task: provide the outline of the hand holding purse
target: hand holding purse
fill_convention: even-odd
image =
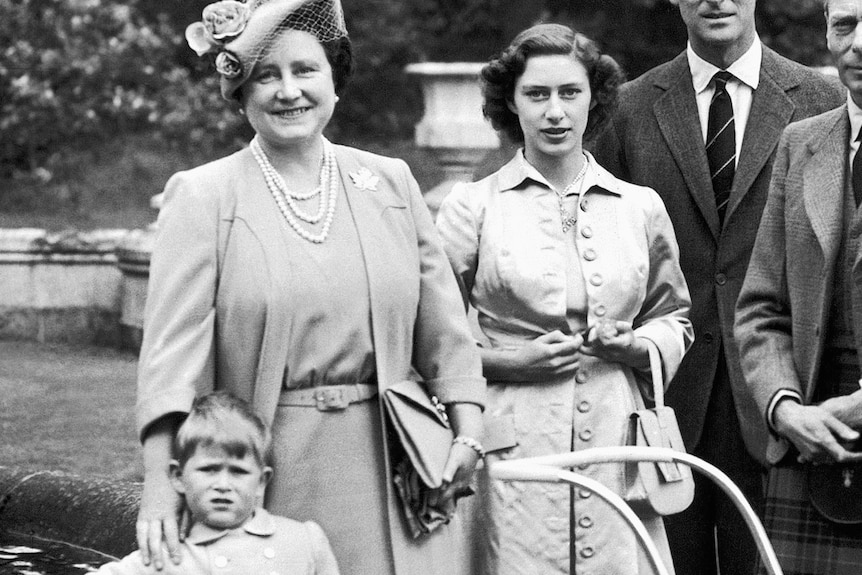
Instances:
[[[694,495],[694,479],[690,468],[686,464],[671,462],[635,462],[626,464],[625,470],[626,484],[626,500],[632,508],[641,513],[653,513],[661,515],[675,514],[685,510],[692,502]],[[648,409],[644,407],[640,390],[636,384],[632,385],[635,400],[641,408],[631,414],[628,421],[627,445],[670,448],[685,453],[685,449],[674,410],[664,404],[664,388],[660,352],[653,341],[646,339],[649,353],[655,407]]]

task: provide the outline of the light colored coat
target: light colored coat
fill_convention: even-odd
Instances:
[[[494,348],[510,349],[556,329],[571,334],[567,318],[566,239],[561,229],[556,194],[542,184],[523,187],[516,159],[481,181],[456,186],[441,205],[437,220],[451,264],[462,282],[465,296],[477,311],[480,326]],[[691,303],[678,260],[678,246],[664,206],[654,190],[628,184],[614,177],[592,161],[596,185],[585,192],[579,202],[576,243],[588,302],[588,324],[607,317],[632,322],[637,336],[653,340],[660,349],[666,382],[673,375],[693,337],[687,314]],[[567,452],[591,447],[624,445],[628,417],[640,401],[631,392],[638,377],[630,367],[584,356],[576,376],[537,383],[489,382],[486,433],[487,461]],[[484,478],[488,494],[488,573],[569,573],[569,501],[568,488],[491,482]],[[579,572],[637,574],[638,553],[633,535],[610,508],[582,494],[576,497],[573,547]],[[625,491],[621,465],[601,465],[582,471],[621,494]],[[660,545],[665,535],[659,518],[651,518],[650,526]]]
[[[155,420],[172,412],[187,412],[196,393],[224,388],[251,402],[269,422],[273,419],[284,376],[293,307],[301,303],[289,300],[291,273],[286,234],[293,234],[278,209],[248,147],[228,157],[173,177],[166,187],[165,204],[159,219],[159,233],[152,260],[139,373],[137,420],[141,433]],[[431,218],[406,163],[336,145],[336,156],[345,198],[356,224],[367,274],[378,385],[380,390],[412,375],[414,368],[442,402],[485,402],[480,360],[465,320],[456,284]],[[387,458],[386,470],[380,469],[380,481],[385,481],[389,522],[395,575],[468,572],[456,551],[461,544],[448,529],[416,542],[404,532]],[[356,185],[350,176],[364,167],[379,178],[375,186]],[[382,541],[379,553],[388,553]],[[275,474],[293,471],[276,469]]]
[[[764,425],[768,406],[777,391],[787,389],[797,391],[807,405],[812,400],[826,338],[838,252],[842,240],[844,196],[845,192],[850,125],[846,106],[791,125],[785,131],[776,156],[769,197],[737,308],[735,329],[746,383]],[[763,439],[767,443],[766,460],[773,465],[783,457],[789,446],[787,441],[770,432]],[[862,283],[861,250],[855,254],[852,276],[847,280],[858,286]],[[862,291],[854,288],[852,304],[854,318],[862,317]],[[857,349],[862,349],[862,327],[854,330]]]

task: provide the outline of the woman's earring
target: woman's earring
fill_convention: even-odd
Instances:
[[[244,108],[240,107],[238,110],[239,115],[244,116],[245,116],[245,112]]]
[[[340,97],[336,95],[334,99],[334,102],[337,103],[340,101]]]

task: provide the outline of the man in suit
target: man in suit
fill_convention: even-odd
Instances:
[[[826,0],[827,42],[848,93],[846,105],[788,127],[778,147],[769,196],[737,307],[735,329],[744,377],[757,413],[772,432],[764,434],[766,461],[774,466],[769,473],[765,523],[785,573],[859,574],[862,570],[862,526],[837,525],[832,519],[862,519],[859,497],[862,468],[841,464],[862,461],[862,453],[853,453],[851,443],[859,439],[862,422],[859,352],[862,348],[862,240],[862,210],[862,155],[859,151],[862,128],[862,0]],[[825,499],[818,496],[816,484],[826,484]]]
[[[671,0],[679,9],[688,33],[688,47],[682,54],[623,86],[614,120],[593,147],[598,162],[622,179],[654,188],[664,200],[680,243],[681,263],[692,297],[691,317],[696,339],[670,386],[667,401],[675,409],[687,450],[726,471],[759,511],[763,503],[763,468],[749,453],[761,458],[768,433],[762,415],[746,395],[733,334],[734,310],[766,198],[775,149],[783,128],[789,123],[835,108],[844,100],[841,84],[784,58],[761,44],[755,29],[755,0]],[[695,501],[685,513],[665,518],[677,575],[711,575],[719,564],[723,574],[748,575],[756,560],[756,548],[736,510],[710,481],[697,475]]]

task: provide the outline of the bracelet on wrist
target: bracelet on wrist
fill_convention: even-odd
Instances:
[[[483,447],[481,443],[474,438],[468,436],[458,435],[453,440],[453,444],[459,443],[464,445],[474,450],[478,454],[480,458],[485,458],[485,452]]]

